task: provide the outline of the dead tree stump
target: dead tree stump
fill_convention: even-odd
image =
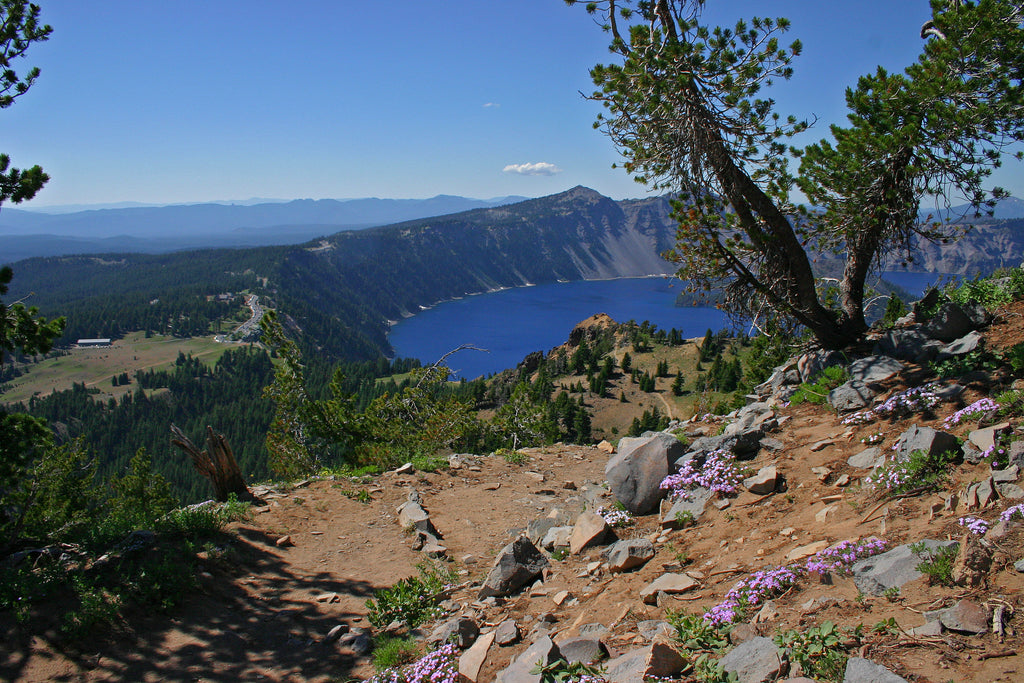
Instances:
[[[248,489],[232,451],[223,434],[216,434],[210,425],[207,429],[206,448],[201,450],[174,424],[170,428],[173,435],[171,442],[190,456],[197,471],[208,479],[214,487],[216,501],[227,502],[231,493],[240,501],[251,502],[257,499]]]

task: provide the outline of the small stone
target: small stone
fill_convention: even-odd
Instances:
[[[851,479],[849,475],[844,473],[835,481],[834,485],[838,487],[846,487],[851,483]]]
[[[510,645],[518,641],[520,634],[518,624],[513,619],[506,619],[500,623],[494,631],[495,637],[495,642],[500,646],[505,646]]]
[[[1013,566],[1015,570],[1019,572],[1024,573],[1024,558],[1015,562]]]
[[[325,642],[330,643],[338,641],[341,637],[349,631],[349,626],[346,624],[338,624],[330,629],[325,637]]]
[[[765,495],[774,492],[778,482],[778,473],[775,465],[762,467],[755,476],[745,479],[743,483],[747,490],[756,495]]]
[[[489,482],[482,485],[482,490],[487,491],[493,491],[498,490],[501,486],[501,482]]]
[[[556,605],[560,606],[568,600],[570,596],[569,590],[563,590],[558,592],[553,596],[552,595],[552,600]]]
[[[786,562],[793,562],[810,557],[829,547],[830,542],[826,540],[821,540],[810,544],[798,547],[790,551],[785,557]]]
[[[472,683],[476,683],[480,680],[479,676],[489,650],[495,639],[495,632],[491,632],[477,639],[469,649],[462,653],[459,659],[459,677]]]
[[[827,440],[822,440],[815,443],[810,446],[810,452],[818,452],[830,446],[835,445],[833,440],[825,439]]]
[[[989,624],[989,610],[981,605],[972,601],[963,599],[951,608],[944,610],[939,619],[944,627],[953,631],[977,635],[987,632]]]
[[[663,592],[673,594],[683,593],[692,589],[698,585],[698,582],[685,574],[667,573],[656,579],[641,590],[640,595],[645,604],[656,604],[658,592]]]
[[[277,539],[275,543],[279,547],[290,547],[295,545],[290,535],[286,535]]]
[[[413,474],[415,471],[415,469],[411,462],[408,462],[394,470],[394,474],[398,475]]]
[[[582,513],[578,518],[569,539],[570,552],[575,555],[588,546],[600,542],[606,534],[609,528],[606,521],[599,515],[589,510]]]
[[[815,519],[817,523],[821,524],[825,524],[830,514],[834,511],[835,507],[834,505],[828,505],[815,513]]]

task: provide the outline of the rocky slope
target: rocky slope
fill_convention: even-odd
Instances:
[[[387,632],[427,639],[438,625],[463,642],[462,670],[471,680],[538,681],[528,672],[540,658],[598,658],[609,681],[639,681],[642,669],[665,680],[696,680],[696,661],[703,651],[748,682],[807,675],[816,680],[1011,681],[1021,680],[1024,522],[999,519],[1024,499],[1018,475],[1024,463],[1024,409],[1011,405],[1000,415],[985,407],[963,412],[979,400],[1020,384],[1007,369],[971,368],[933,385],[926,358],[968,359],[975,341],[996,352],[1024,341],[1019,323],[1024,303],[1003,309],[991,324],[973,309],[944,310],[925,327],[913,323],[882,336],[857,359],[810,353],[779,369],[751,405],[729,417],[692,420],[676,426],[689,444],[658,434],[599,448],[561,445],[526,450],[523,463],[496,456],[453,455],[446,470],[430,473],[402,469],[371,480],[327,479],[256,491],[265,503],[235,529],[232,544],[203,554],[202,591],[174,619],[152,615],[111,640],[101,633],[78,652],[62,652],[43,637],[18,643],[5,654],[0,671],[7,680],[344,680],[371,676],[370,640]],[[411,631],[399,622],[371,629],[365,601],[415,571],[431,555],[443,557],[456,576],[452,587],[433,597],[445,612],[436,621]],[[657,483],[681,462],[692,464],[683,474],[716,472],[723,452],[734,454],[746,473],[734,492],[710,491],[716,477],[691,480],[687,500],[663,501]],[[852,379],[829,395],[834,407],[786,403],[799,383],[833,362],[846,366]],[[918,471],[905,487],[890,489],[871,483],[912,450],[955,450],[940,472]],[[815,669],[821,656],[800,660],[797,634],[822,633],[830,622],[839,626],[830,648],[849,661],[827,675]],[[717,653],[676,636],[729,611],[742,613]],[[962,546],[948,585],[930,584],[917,567],[941,546]],[[612,507],[616,498],[635,513],[627,526],[610,527],[595,511]],[[996,470],[980,456],[993,443],[1007,451]],[[746,609],[730,608],[729,593],[745,600]],[[906,545],[927,542],[917,555]]]

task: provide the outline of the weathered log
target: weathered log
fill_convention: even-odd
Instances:
[[[231,493],[240,501],[251,502],[257,500],[246,485],[230,446],[223,435],[215,433],[211,426],[207,427],[206,449],[201,450],[174,424],[170,428],[174,437],[171,442],[190,456],[197,471],[209,480],[214,487],[216,501],[227,502]]]

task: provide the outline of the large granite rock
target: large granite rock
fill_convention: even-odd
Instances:
[[[641,515],[650,513],[657,508],[659,501],[665,496],[665,491],[659,488],[661,481],[669,474],[672,464],[686,453],[682,443],[669,434],[660,433],[648,438],[623,438],[619,444],[619,452],[608,461],[604,472],[615,497],[631,513]]]
[[[891,330],[880,337],[874,349],[874,353],[914,362],[921,363],[933,360],[942,346],[942,342],[932,339],[917,326],[910,328]]]
[[[910,549],[910,544],[904,544],[884,553],[858,561],[851,568],[852,578],[859,591],[868,595],[881,596],[887,589],[900,587],[905,584],[922,576],[916,567],[924,561]],[[956,541],[939,541],[930,539],[922,541],[925,552],[934,554],[938,548],[957,545]]]
[[[962,305],[955,302],[946,302],[939,307],[935,314],[924,326],[924,332],[933,338],[947,343],[952,342],[987,324],[989,317],[984,308],[973,304]]]
[[[829,391],[827,402],[836,410],[842,412],[860,409],[869,406],[877,393],[861,381],[857,380],[851,380]]]
[[[562,658],[558,646],[547,636],[543,636],[531,645],[505,669],[498,673],[496,679],[497,683],[541,683],[543,675],[530,673],[536,666],[539,661],[545,665],[550,664]]]
[[[488,575],[479,593],[480,598],[508,595],[537,577],[550,564],[548,560],[526,536],[521,536],[502,549],[495,561],[494,567]]]
[[[844,674],[843,683],[908,683],[905,679],[893,673],[883,666],[867,659],[856,657],[852,657],[847,660],[847,666]]]
[[[947,451],[961,452],[959,441],[954,435],[947,432],[938,431],[932,428],[913,425],[899,437],[897,444],[897,459],[901,461],[907,460],[913,452],[920,450],[931,456],[938,455]]]
[[[897,374],[903,369],[903,365],[897,360],[888,356],[880,355],[861,358],[853,362],[849,368],[851,379],[867,384],[884,381]]]
[[[777,647],[772,639],[764,637],[755,637],[743,642],[725,655],[719,663],[726,672],[735,672],[740,683],[766,683],[770,681],[775,681],[786,667],[786,655]]]
[[[602,555],[608,563],[610,572],[624,572],[643,565],[655,556],[656,552],[653,544],[648,538],[638,538],[618,541],[604,551]]]
[[[683,669],[686,662],[671,644],[659,636],[651,645],[630,651],[608,662],[604,678],[610,683],[635,683],[653,678],[673,678]]]

